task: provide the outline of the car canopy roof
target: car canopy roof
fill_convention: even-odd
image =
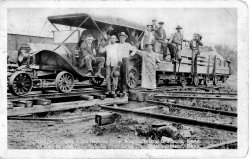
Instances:
[[[75,27],[79,27],[80,24],[88,17],[90,18],[79,28],[90,29],[96,28],[96,27],[93,21],[95,21],[95,22],[99,28],[102,28],[108,25],[112,25],[112,27],[116,30],[122,31],[126,31],[128,29],[126,28],[133,29],[143,32],[145,30],[145,26],[137,23],[127,21],[127,20],[120,18],[108,17],[91,15],[83,13],[80,13],[76,14],[72,14],[53,16],[49,16],[48,19],[51,23],[58,24]]]

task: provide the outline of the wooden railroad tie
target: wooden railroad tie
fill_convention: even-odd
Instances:
[[[94,99],[90,101],[86,101],[84,100],[80,101],[76,101],[60,103],[53,103],[49,105],[45,105],[43,106],[39,105],[35,105],[32,107],[22,107],[18,109],[8,109],[7,114],[8,118],[10,116],[15,116],[25,114],[30,114],[55,111],[60,111],[72,109],[87,107],[90,107],[96,105],[103,105],[120,104],[124,104],[128,103],[128,97],[124,97],[122,98],[107,98],[103,100],[98,99]]]

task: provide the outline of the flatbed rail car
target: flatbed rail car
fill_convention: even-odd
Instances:
[[[85,76],[88,70],[84,67],[80,69],[78,66],[78,56],[80,51],[78,46],[81,39],[80,36],[80,29],[84,29],[91,32],[94,36],[99,35],[106,40],[106,38],[101,30],[106,27],[112,27],[112,32],[109,34],[115,34],[121,32],[126,32],[129,36],[129,30],[133,30],[140,34],[144,31],[144,26],[139,24],[133,23],[117,18],[103,17],[91,16],[85,13],[73,14],[54,16],[48,17],[49,22],[58,30],[53,32],[54,38],[54,44],[47,44],[31,43],[23,44],[19,50],[17,60],[18,68],[9,67],[8,72],[8,90],[14,95],[21,96],[26,94],[32,90],[33,86],[44,88],[53,82],[59,92],[67,93],[71,91],[74,85],[74,81],[75,79],[80,81],[89,80],[92,85],[101,85],[105,79],[94,76],[88,77]],[[56,24],[67,26],[71,29],[59,31]],[[102,68],[102,74],[105,75],[106,71]],[[73,30],[72,28],[77,28]],[[83,35],[84,30],[81,36]]]
[[[157,53],[161,61],[156,71],[157,85],[161,79],[163,83],[167,85],[172,81],[176,82],[183,86],[187,84],[192,84],[196,86],[200,84],[208,85],[210,81],[215,85],[217,85],[219,81],[225,82],[228,77],[230,76],[231,72],[231,65],[230,61],[225,60],[221,55],[214,51],[207,51],[206,47],[201,48],[201,53],[197,57],[197,61],[192,60],[192,52],[190,48],[184,47],[180,54],[182,58],[181,62],[173,62],[169,60],[165,61],[164,62],[162,53]],[[142,61],[141,56],[136,55],[129,59],[126,64],[127,66],[127,74],[126,78],[127,84],[129,88],[135,88],[139,83],[141,71]]]

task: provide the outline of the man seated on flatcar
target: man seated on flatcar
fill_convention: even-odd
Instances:
[[[182,49],[182,45],[183,41],[185,42],[188,40],[183,39],[183,33],[182,35],[181,31],[183,28],[179,25],[177,25],[176,30],[177,30],[173,36],[171,40],[170,40],[174,47],[174,55],[171,55],[172,59],[170,60],[174,61],[176,60],[180,61],[182,60],[180,56],[180,52]],[[174,60],[173,58],[174,56]]]
[[[87,71],[88,71],[86,75],[84,75],[88,77],[93,75],[93,69],[92,65],[98,65],[98,68],[96,74],[95,72],[95,76],[102,78],[104,78],[101,74],[101,70],[104,66],[105,58],[103,57],[95,57],[96,55],[96,51],[94,47],[93,46],[93,41],[94,39],[92,35],[90,34],[89,34],[84,42],[81,43],[80,50],[81,50],[79,54],[79,67],[80,69],[84,67],[82,66],[86,66]]]
[[[149,25],[151,24],[147,25],[145,32],[144,30],[144,35],[142,41],[142,47],[140,47],[144,50],[146,50],[146,44],[148,43],[152,43],[153,45],[155,41],[154,36],[153,25]]]
[[[168,50],[168,42],[169,44],[165,29],[162,27],[164,26],[164,22],[160,22],[158,23],[159,25],[157,30],[155,30],[154,34],[155,40],[156,38],[155,48],[156,50],[156,44],[159,43],[162,45],[163,51],[163,58],[165,61],[167,56]]]

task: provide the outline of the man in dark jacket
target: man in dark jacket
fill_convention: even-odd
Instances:
[[[101,70],[104,66],[105,58],[103,57],[95,57],[96,55],[96,51],[92,44],[92,43],[94,39],[92,35],[90,33],[88,36],[87,34],[86,40],[82,42],[81,46],[80,47],[80,51],[81,49],[79,56],[79,68],[82,68],[85,64],[88,71],[86,75],[84,76],[92,76],[94,72],[93,73],[93,69],[92,65],[94,64],[99,66],[98,67],[96,74],[94,75],[101,78],[105,78],[101,75]]]
[[[154,35],[157,42],[162,44],[163,50],[163,57],[164,59],[167,55],[168,46],[167,48],[168,41],[166,36],[166,32],[164,28],[163,29],[164,23],[165,22],[159,22],[159,24],[158,22],[159,26],[157,30],[156,29]]]

